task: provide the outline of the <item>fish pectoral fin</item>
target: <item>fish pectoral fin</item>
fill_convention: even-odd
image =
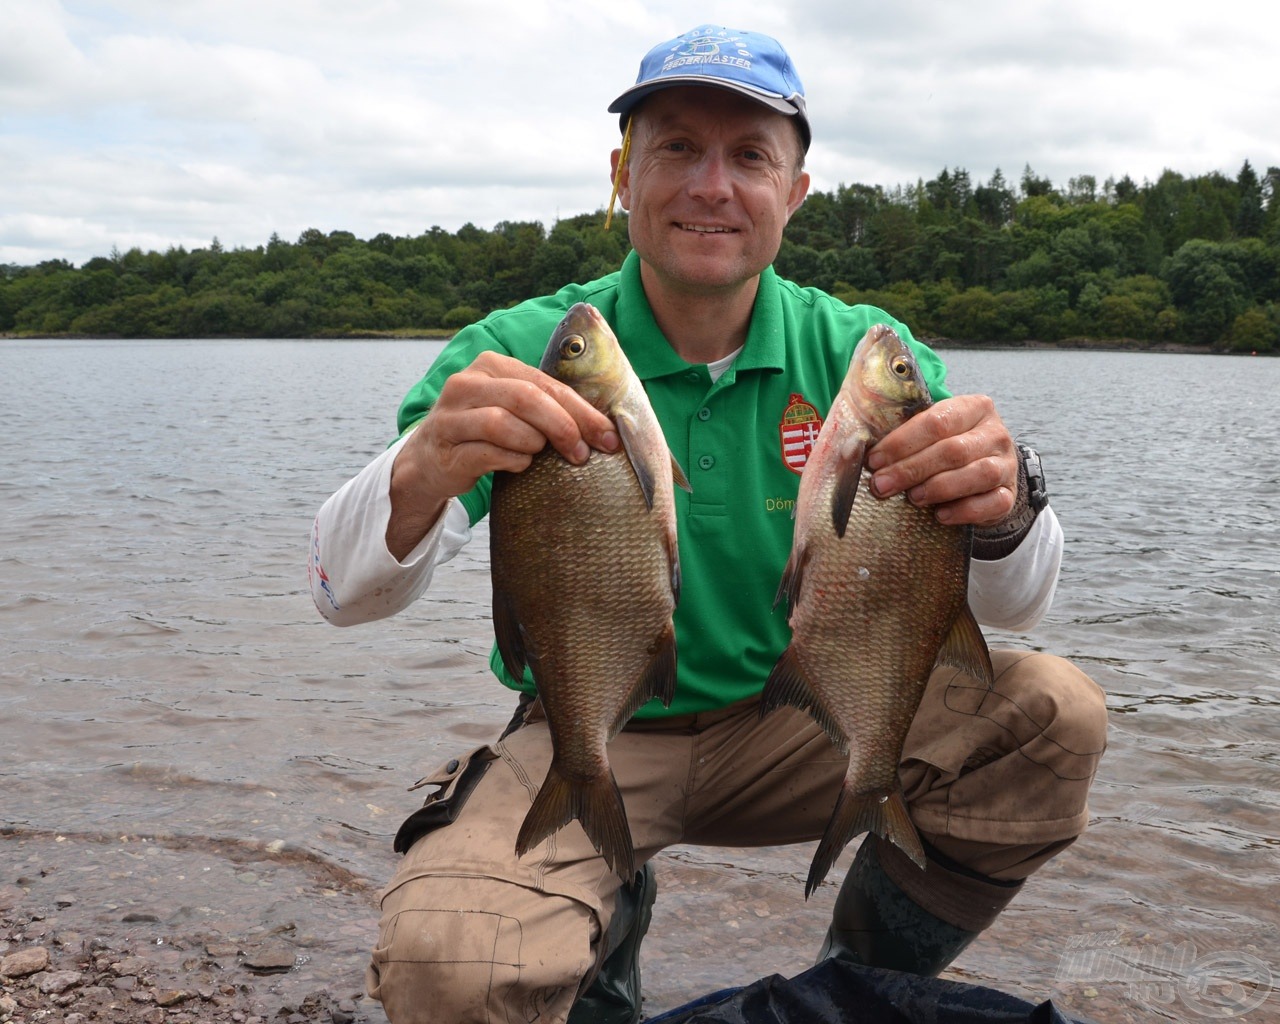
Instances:
[[[492,619],[496,642],[503,665],[512,678],[518,681],[523,677],[528,658],[526,647],[526,634],[517,619],[509,597],[505,593],[495,590],[492,603]]]
[[[639,708],[655,697],[660,700],[664,707],[669,707],[674,697],[676,685],[676,639],[674,625],[669,622],[665,630],[658,637],[653,645],[651,658],[615,722],[610,733],[610,738],[616,735]]]
[[[985,638],[971,610],[966,602],[940,649],[935,663],[949,665],[982,682],[990,689],[994,684],[994,672]]]
[[[690,493],[694,491],[685,473],[676,458],[674,454],[670,454],[673,484]]]
[[[641,488],[648,509],[653,510],[655,487],[654,467],[650,466],[643,457],[644,449],[636,423],[624,413],[615,413],[615,423],[619,436]]]
[[[837,538],[843,538],[861,480],[867,449],[865,442],[859,441],[846,456],[842,456],[837,467],[832,508],[832,520]]]
[[[910,818],[901,789],[855,793],[843,786],[822,839],[815,852],[806,884],[805,895],[806,900],[823,880],[846,845],[856,836],[864,832],[872,832],[897,846],[923,871],[926,863],[924,850],[918,833]]]
[[[848,740],[843,731],[813,691],[801,665],[793,643],[782,653],[770,674],[761,695],[761,717],[782,706],[793,706],[808,713],[826,733],[835,748],[843,754],[848,754]]]

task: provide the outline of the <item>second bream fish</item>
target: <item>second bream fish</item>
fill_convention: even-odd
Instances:
[[[813,860],[806,885],[806,898],[821,882],[850,839],[869,830],[896,844],[919,866],[926,864],[923,846],[907,811],[897,773],[905,739],[935,662],[948,663],[991,685],[992,671],[986,644],[966,601],[972,529],[940,524],[931,509],[915,507],[901,494],[881,501],[871,494],[864,460],[876,441],[932,403],[927,386],[908,346],[888,326],[876,325],[860,340],[845,378],[802,473],[796,508],[793,545],[778,594],[788,600],[793,639],[774,667],[762,694],[762,714],[788,704],[809,712],[850,761],[837,801]]]

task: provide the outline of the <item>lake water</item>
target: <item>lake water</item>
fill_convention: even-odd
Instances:
[[[119,932],[162,947],[209,935],[281,937],[299,951],[296,970],[263,983],[281,997],[308,985],[355,993],[375,928],[374,892],[394,869],[391,835],[420,799],[406,788],[437,762],[495,734],[508,719],[512,700],[490,677],[486,535],[440,573],[436,594],[392,621],[339,631],[319,621],[305,587],[309,523],[320,502],[391,440],[395,405],[440,349],[432,342],[265,342],[9,341],[0,343],[0,778],[3,795],[0,881],[87,931]],[[1069,538],[1063,577],[1050,618],[1030,637],[995,638],[1072,657],[1106,689],[1112,712],[1110,746],[1094,791],[1090,832],[1034,878],[1004,916],[963,955],[948,975],[1070,1007],[1101,1020],[1280,1020],[1280,966],[1280,448],[1274,411],[1280,360],[1124,353],[947,351],[952,390],[989,392],[1016,434],[1042,451],[1053,504]],[[812,848],[755,850],[672,849],[657,861],[660,895],[645,953],[647,1012],[656,1013],[711,989],[808,967],[837,891],[833,880],[806,903],[802,892]]]

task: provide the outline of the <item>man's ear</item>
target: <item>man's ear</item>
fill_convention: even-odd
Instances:
[[[620,165],[621,148],[617,148],[612,151],[610,159],[610,181],[611,187],[616,187],[617,195],[622,208],[629,211],[629,165]]]
[[[787,203],[787,213],[788,221],[803,202],[807,195],[810,185],[810,175],[806,172],[802,172],[793,182]]]

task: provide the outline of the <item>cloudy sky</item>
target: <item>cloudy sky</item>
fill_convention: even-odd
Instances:
[[[1061,187],[1073,176],[1155,178],[1167,167],[1189,175],[1218,170],[1234,177],[1246,158],[1260,171],[1280,163],[1280,87],[1276,59],[1280,8],[1251,0],[1073,0],[974,0],[968,4],[918,0],[702,0],[448,0],[0,0],[0,262],[26,265],[54,257],[80,262],[113,249],[207,246],[215,235],[226,247],[263,245],[274,231],[291,241],[307,228],[402,235],[514,220],[554,221],[606,205],[609,151],[617,142],[617,121],[604,109],[633,79],[648,47],[704,22],[767,32],[786,43],[805,83],[815,137],[808,164],[817,190],[852,182],[894,186],[958,166],[985,181],[997,167],[1015,182],[1026,164]]]

